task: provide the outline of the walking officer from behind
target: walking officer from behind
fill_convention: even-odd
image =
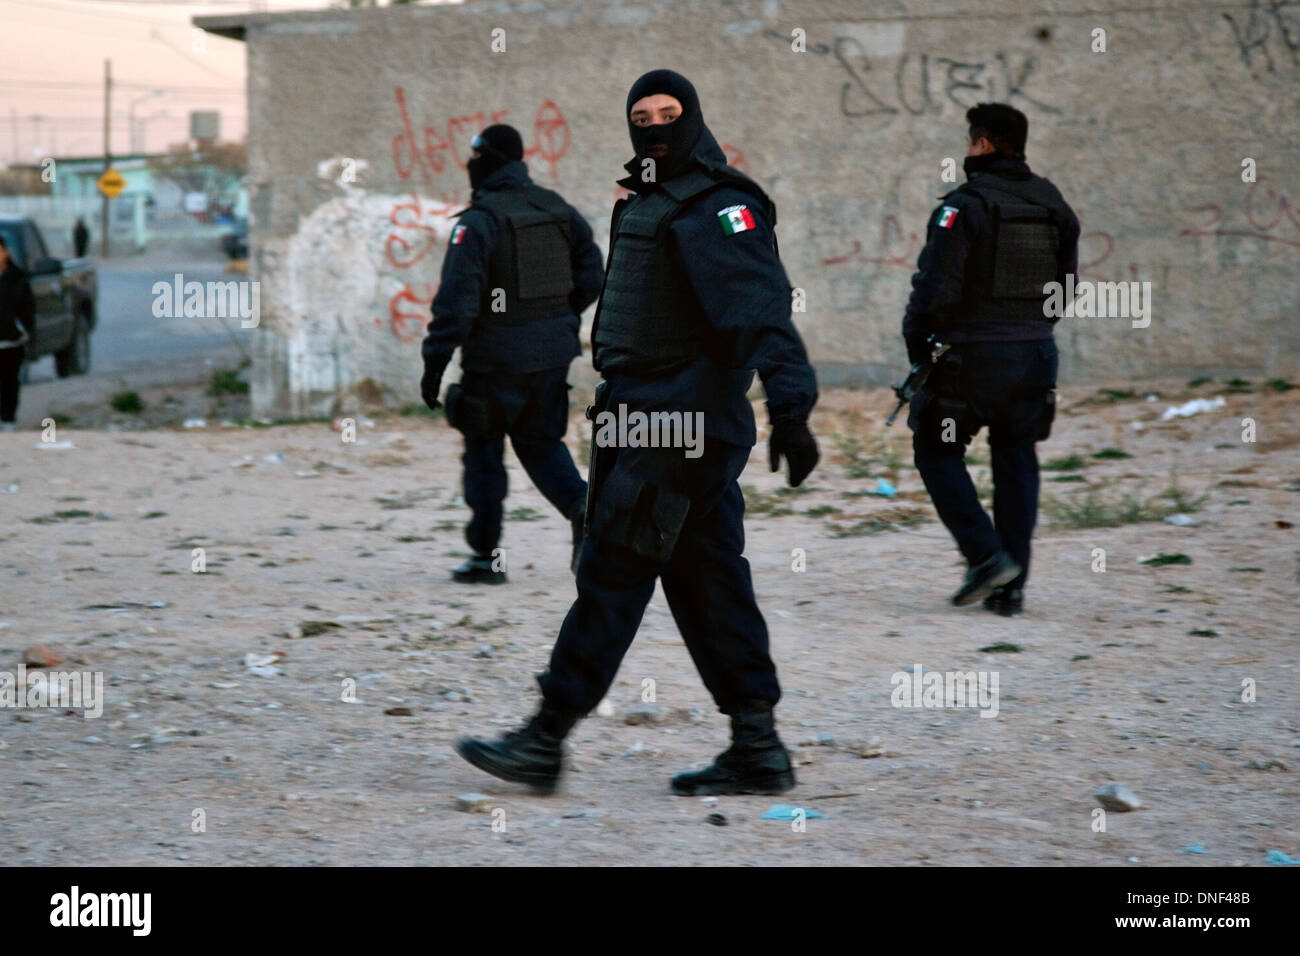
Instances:
[[[578,597],[564,620],[546,672],[540,675],[541,710],[520,730],[495,741],[461,739],[457,749],[466,760],[493,775],[550,791],[561,772],[561,742],[577,721],[605,698],[658,581],[703,682],[732,726],[732,746],[703,771],[678,775],[671,783],[675,794],[780,793],[796,783],[789,757],[776,732],[773,711],[781,693],[743,548],[743,497],[737,482],[756,440],[754,413],[746,394],[756,370],[765,388],[772,430],[768,449],[772,471],[786,458],[790,485],[798,486],[818,462],[818,450],[806,422],[818,395],[802,340],[791,322],[791,285],[776,253],[774,205],[756,184],[726,164],[724,155],[704,122],[695,90],[683,76],[660,69],[638,78],[627,99],[625,113],[635,154],[622,185],[636,194],[614,206],[608,272],[593,328],[594,364],[603,376],[593,414],[702,414],[705,444],[695,457],[678,447],[650,447],[593,441],[588,533],[577,566]]]
[[[945,196],[931,217],[902,327],[910,361],[927,362],[948,345],[909,409],[916,465],[938,512],[969,566],[963,583],[951,598],[957,606],[983,601],[986,608],[1007,616],[1021,612],[1038,504],[1039,469],[1035,443],[1048,437],[1054,417],[1058,356],[1046,303],[1049,283],[1061,282],[1077,268],[1078,219],[1052,183],[1030,171],[1025,158],[1028,119],[1008,104],[979,104],[968,111],[967,182]],[[982,506],[964,462],[965,448],[981,427],[988,427],[994,492],[992,521]]]
[[[454,580],[469,583],[504,583],[507,575],[494,554],[501,537],[507,474],[504,462],[504,439],[507,434],[523,467],[540,492],[572,525],[574,556],[582,537],[586,486],[562,440],[568,425],[569,404],[567,374],[572,359],[581,354],[579,314],[598,297],[603,279],[602,256],[582,215],[555,193],[531,183],[519,133],[510,126],[494,124],[475,137],[468,172],[473,193],[471,204],[454,225],[423,346],[422,397],[431,409],[438,409],[441,378],[457,347],[462,348],[462,381],[447,390],[446,413],[449,423],[464,434],[464,499],[473,513],[465,534],[474,556],[453,570]]]

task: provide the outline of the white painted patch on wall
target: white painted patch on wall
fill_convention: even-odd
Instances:
[[[390,347],[413,348],[394,339],[388,320],[390,299],[409,281],[413,288],[435,288],[453,221],[443,204],[423,197],[375,193],[344,186],[342,195],[326,202],[301,219],[296,233],[288,239],[276,281],[267,284],[276,290],[275,300],[266,307],[267,330],[284,338],[289,352],[288,387],[295,399],[313,393],[343,391],[365,376],[392,377],[382,374],[385,355]],[[396,269],[384,256],[390,235],[412,242],[432,242],[432,249],[410,268]],[[397,207],[417,202],[423,214],[417,221],[411,209],[398,227],[390,218]],[[405,224],[412,222],[433,230],[432,234]]]

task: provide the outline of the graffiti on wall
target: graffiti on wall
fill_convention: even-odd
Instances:
[[[411,117],[404,88],[397,85],[394,94],[400,128],[391,141],[392,168],[399,179],[412,185],[409,196],[394,203],[388,214],[391,228],[383,242],[383,258],[394,270],[410,270],[422,264],[421,274],[428,275],[432,267],[431,254],[450,235],[452,218],[469,203],[469,189],[464,175],[469,157],[469,139],[487,126],[507,121],[508,110],[459,114],[417,128]],[[374,318],[375,326],[387,326],[392,335],[405,345],[420,341],[430,318],[430,308],[438,284],[404,277],[400,288],[389,298],[387,318]],[[558,163],[568,153],[572,136],[561,108],[548,98],[536,108],[524,155],[525,161],[536,159],[550,180],[558,179]],[[461,174],[454,185],[446,185],[452,172]]]

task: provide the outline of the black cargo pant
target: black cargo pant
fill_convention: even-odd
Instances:
[[[601,449],[615,456],[594,502],[596,517],[581,551],[577,572],[578,596],[565,618],[546,672],[538,677],[545,700],[561,708],[587,714],[605,696],[636,633],[657,581],[661,581],[667,602],[698,671],[722,713],[732,714],[747,700],[779,701],[781,691],[770,655],[767,628],[756,603],[748,562],[744,559],[743,496],[737,482],[751,449],[706,439],[701,457],[681,461],[680,481],[671,501],[656,497],[649,505],[643,479],[645,460],[655,454],[683,456],[682,449]],[[629,537],[645,541],[664,540],[668,554],[646,555],[615,541]],[[674,502],[687,507],[682,522]]]
[[[466,529],[466,540],[476,554],[487,556],[497,547],[501,536],[504,503],[508,488],[504,456],[504,440],[507,435],[520,462],[536,487],[566,519],[586,496],[586,485],[562,439],[568,427],[569,401],[566,366],[525,374],[465,373],[461,384],[466,395],[483,400],[487,406],[488,429],[480,433],[466,434],[463,461],[464,498],[473,513]]]
[[[19,396],[19,374],[24,355],[24,346],[0,348],[0,422],[11,423],[15,420]]]
[[[959,344],[943,357],[923,389],[912,402],[908,422],[913,431],[915,463],[939,515],[969,564],[978,564],[1002,548],[1023,568],[1021,575],[1006,587],[1023,588],[1028,576],[1031,537],[1036,522],[1040,481],[1035,442],[1048,437],[1053,418],[1058,355],[1055,343],[1051,339],[1028,342]],[[994,488],[993,519],[985,512],[964,462],[965,449],[980,428],[988,426]]]

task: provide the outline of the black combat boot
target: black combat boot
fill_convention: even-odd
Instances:
[[[555,791],[562,767],[562,741],[583,714],[559,709],[544,701],[538,713],[520,730],[508,733],[498,740],[490,741],[462,737],[456,744],[457,753],[476,767],[503,780],[528,784],[543,794]]]
[[[1004,551],[999,550],[983,562],[973,566],[968,570],[962,587],[951,598],[953,605],[964,606],[981,601],[997,587],[1006,584],[1018,576],[1023,569]]]
[[[717,757],[713,765],[701,771],[680,774],[672,779],[672,792],[681,795],[738,794],[775,794],[794,788],[796,782],[790,759],[775,730],[772,703],[764,701],[748,701],[731,717],[732,745]]]
[[[489,556],[476,555],[452,569],[452,576],[455,581],[463,583],[476,583],[499,584],[507,583],[506,572],[493,569],[494,559]]]
[[[1021,614],[1023,610],[1023,591],[1019,589],[1011,589],[1004,586],[998,586],[984,600],[983,605],[986,609],[1003,616],[1009,617]]]
[[[572,533],[572,546],[571,571],[576,574],[578,562],[584,539],[585,531],[586,496],[578,500],[570,510],[570,518]]]

